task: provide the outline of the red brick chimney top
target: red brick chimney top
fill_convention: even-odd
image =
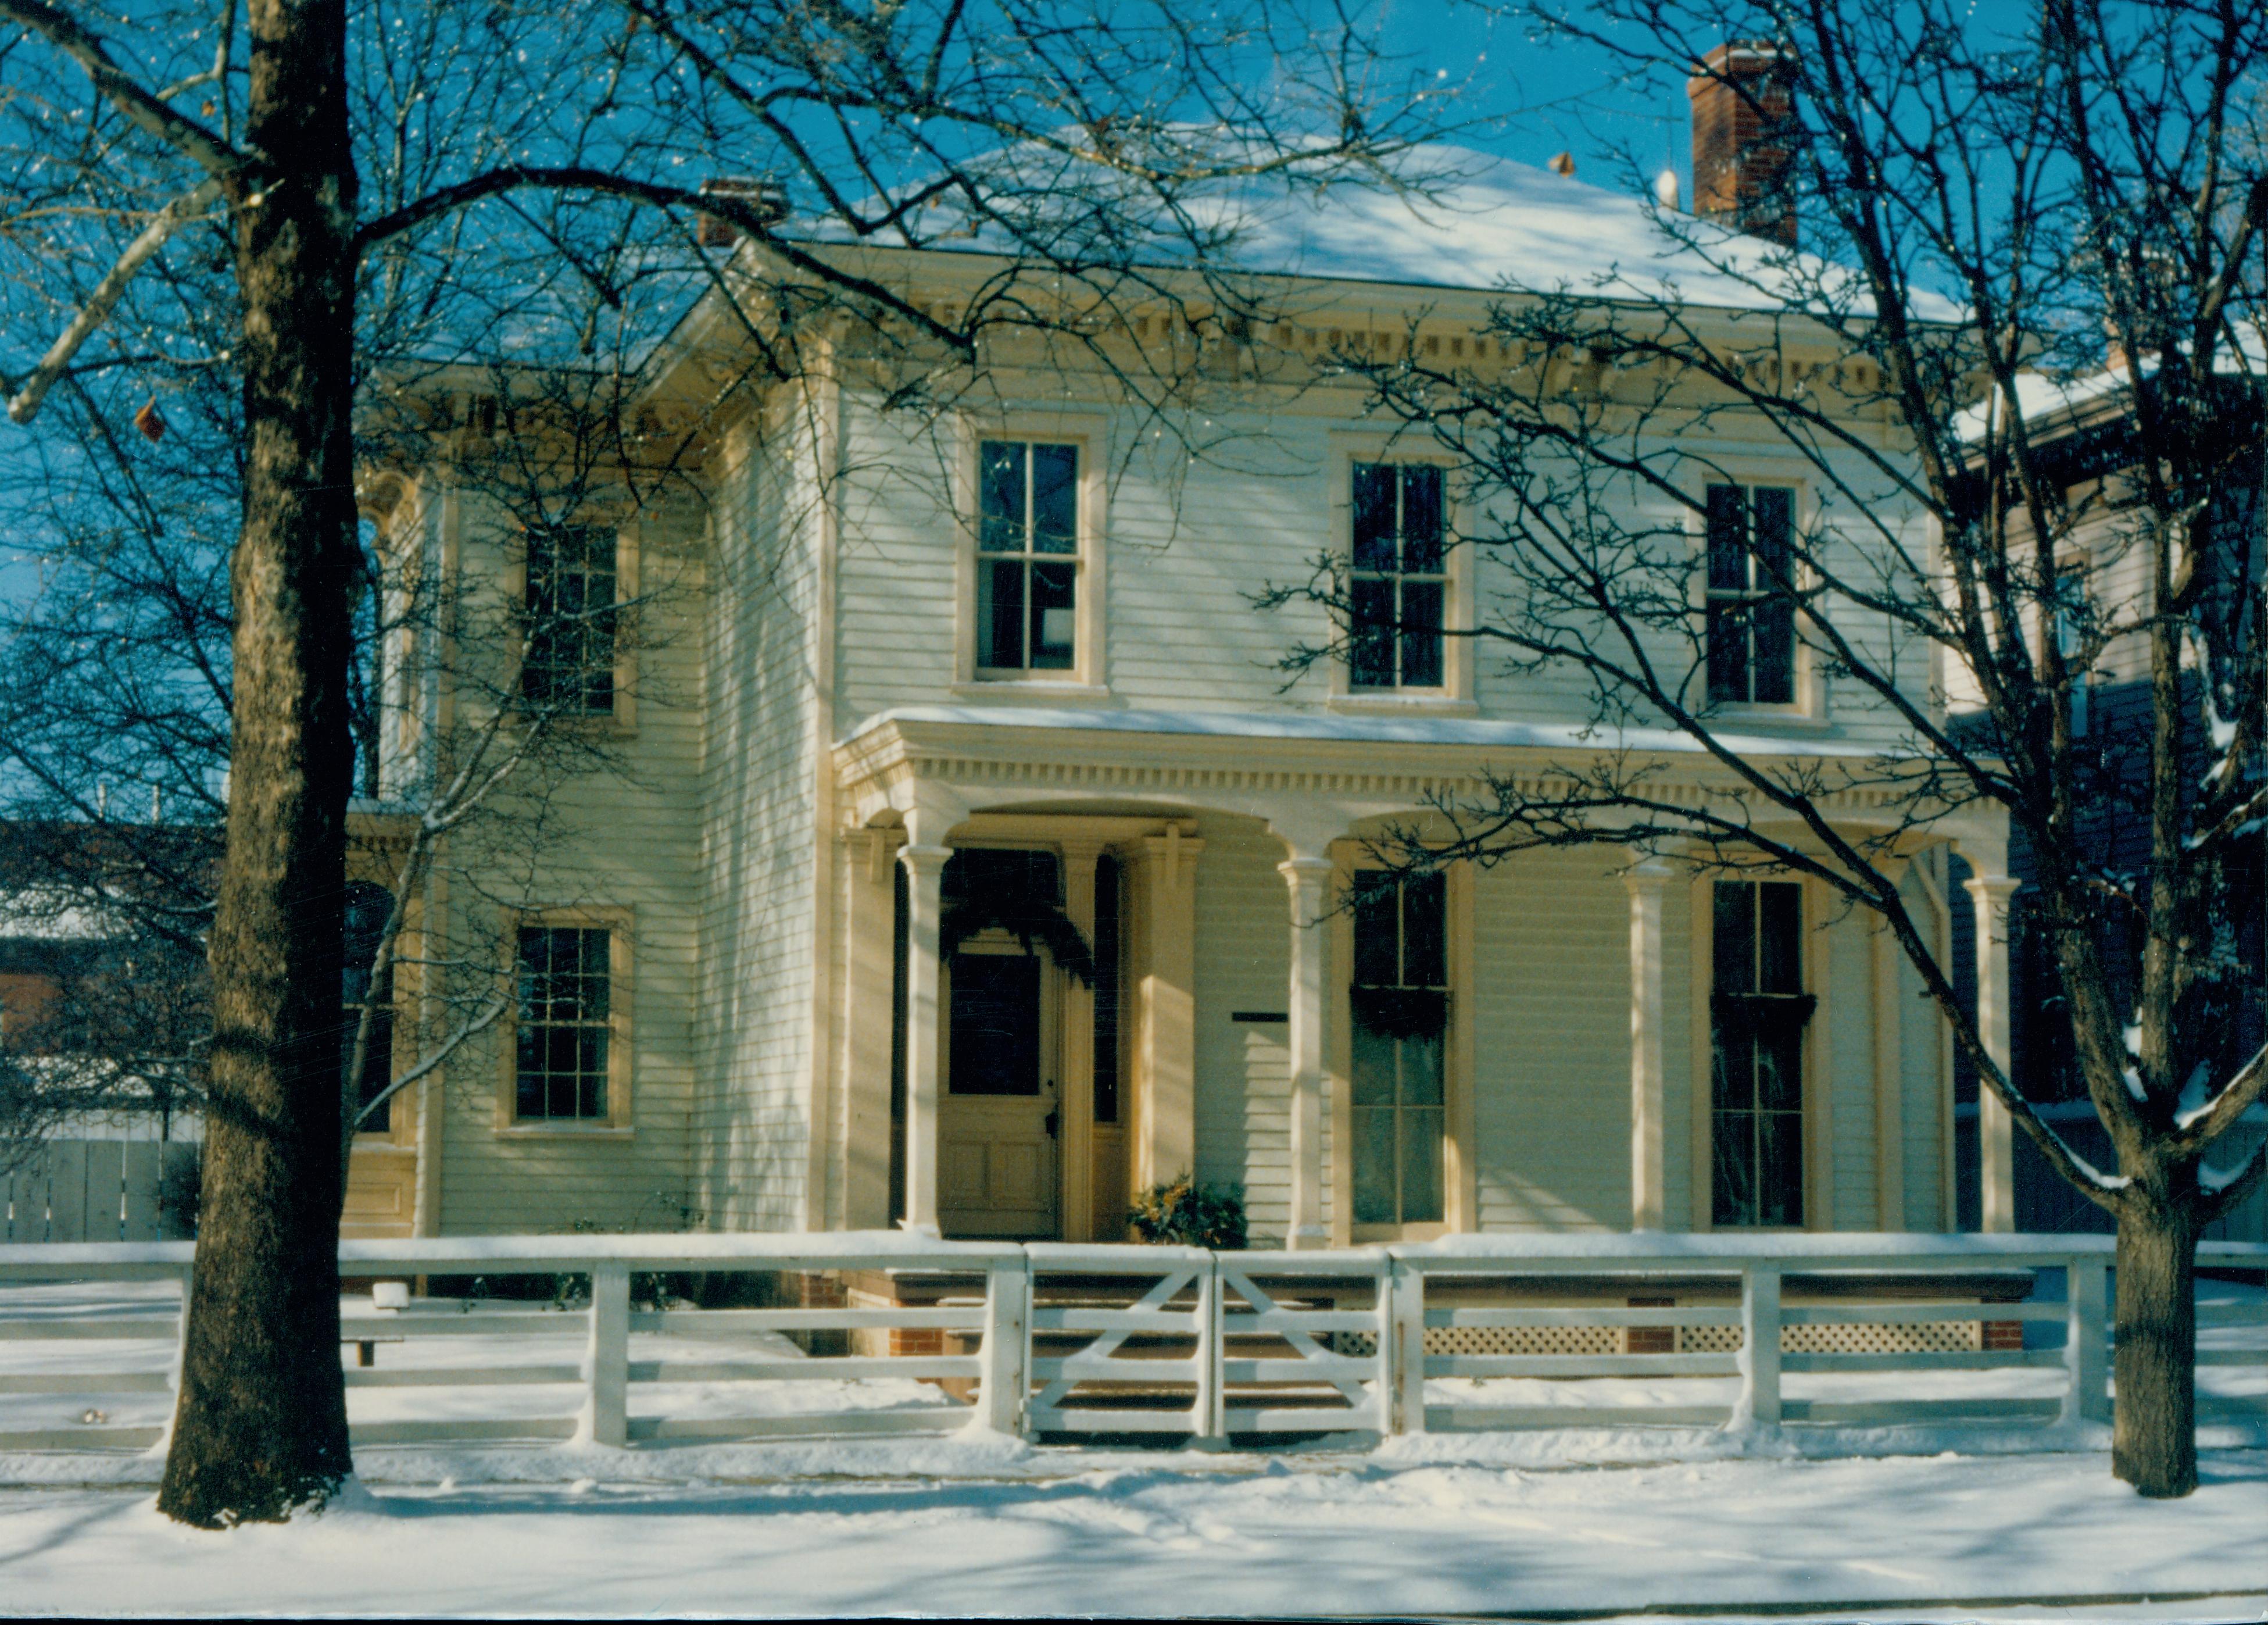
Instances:
[[[1787,131],[1793,116],[1793,55],[1786,48],[1767,41],[1730,41],[1712,50],[1687,84],[1691,105],[1695,213],[1791,247],[1796,243],[1796,218],[1789,174],[1792,154]]]

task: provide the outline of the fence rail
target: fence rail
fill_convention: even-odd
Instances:
[[[507,1237],[342,1244],[342,1274],[366,1279],[549,1277],[578,1284],[578,1305],[426,1297],[392,1309],[350,1300],[340,1330],[354,1442],[365,1444],[581,1439],[609,1445],[935,1433],[975,1424],[1030,1437],[1176,1435],[1199,1440],[1614,1425],[2043,1423],[2110,1415],[2111,1243],[2092,1237],[1494,1237],[1316,1253],[974,1243],[856,1234],[775,1236]],[[0,1246],[0,1450],[146,1448],[163,1437],[195,1259],[187,1242]],[[2268,1369],[2268,1301],[2202,1305],[2200,1367]],[[654,1277],[688,1274],[764,1284],[765,1307],[638,1307],[633,1289]],[[2243,1378],[2201,1396],[2200,1414],[2268,1419],[2268,1385]],[[2217,1242],[2201,1249],[2201,1263],[2268,1271],[2268,1245]]]

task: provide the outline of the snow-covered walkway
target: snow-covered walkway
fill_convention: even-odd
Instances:
[[[11,1614],[1520,1614],[1804,1605],[1843,1617],[2256,1619],[2268,1605],[2268,1451],[2212,1451],[2201,1492],[2183,1503],[2147,1503],[2112,1481],[2100,1454],[1725,1461],[1540,1472],[1395,1455],[1201,1459],[984,1449],[955,1442],[901,1449],[909,1461],[967,1448],[974,1467],[994,1457],[999,1474],[733,1483],[599,1477],[570,1483],[387,1488],[305,1525],[201,1535],[158,1519],[144,1489],[0,1490],[0,1607]]]

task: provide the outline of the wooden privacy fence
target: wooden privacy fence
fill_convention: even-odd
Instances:
[[[342,1274],[363,1282],[486,1282],[484,1296],[409,1297],[401,1285],[349,1297],[341,1333],[354,1441],[365,1445],[582,1439],[610,1445],[935,1433],[973,1424],[1041,1438],[1167,1435],[1198,1440],[1616,1425],[2043,1423],[2110,1415],[2110,1238],[2066,1236],[1460,1237],[1433,1244],[1311,1253],[946,1241],[892,1234],[489,1237],[342,1244]],[[146,1448],[169,1415],[182,1304],[195,1285],[189,1243],[0,1246],[0,1449]],[[2202,1368],[2268,1365],[2268,1303],[2257,1293],[2202,1309]],[[2202,1412],[2268,1419],[2267,1384],[2203,1392]],[[2268,1245],[2219,1243],[2202,1250],[2205,1265],[2268,1270]],[[691,1278],[740,1306],[695,1308],[665,1289]],[[526,1277],[563,1289],[553,1303],[505,1295],[502,1282]]]

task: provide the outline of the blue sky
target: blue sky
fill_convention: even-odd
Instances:
[[[1683,85],[1674,78],[1638,85],[1615,84],[1615,65],[1594,48],[1534,42],[1522,22],[1458,0],[1381,0],[1379,13],[1388,48],[1464,84],[1467,104],[1491,124],[1468,138],[1470,144],[1538,166],[1563,150],[1575,155],[1582,178],[1611,186],[1620,180],[1605,159],[1609,151],[1627,147],[1653,172],[1666,163],[1689,173],[1690,116]]]

